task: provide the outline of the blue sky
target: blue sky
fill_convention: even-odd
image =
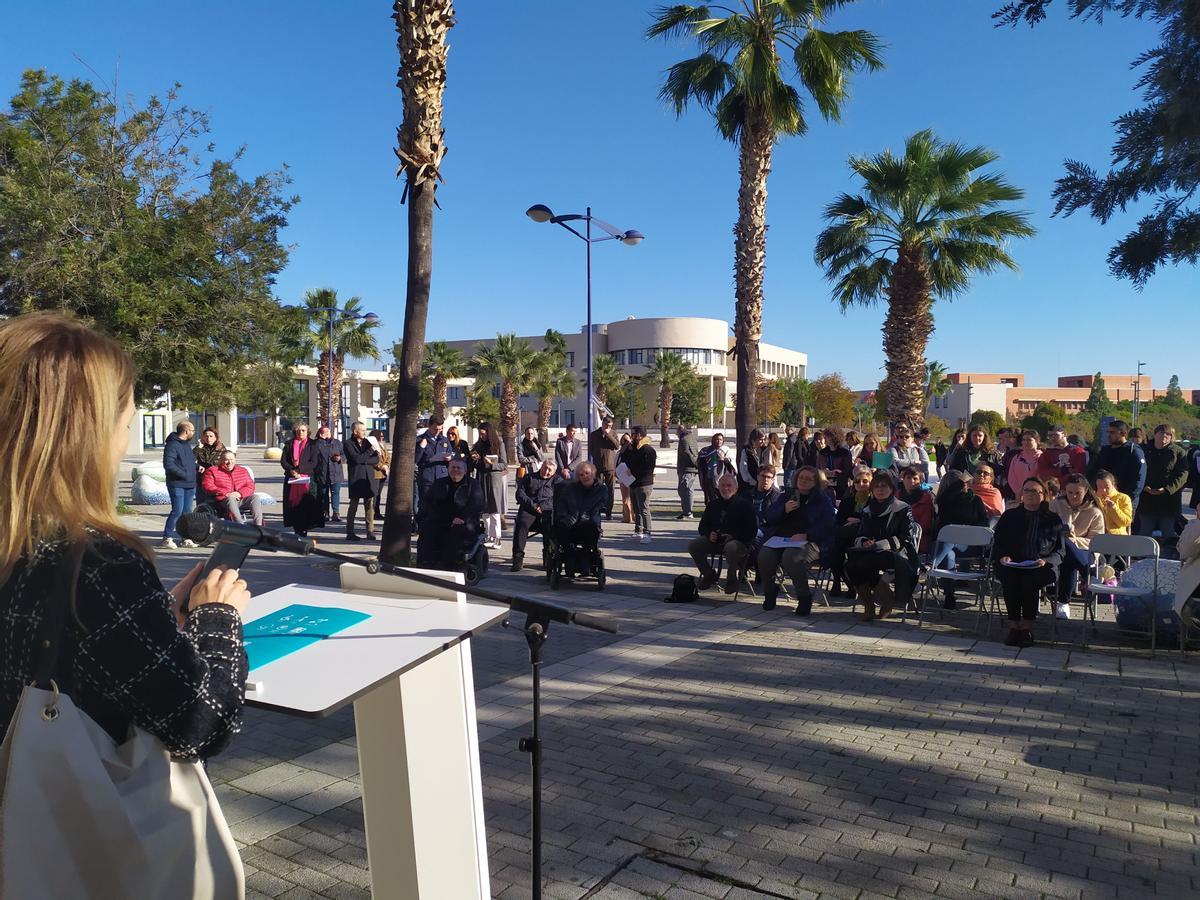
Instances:
[[[1200,387],[1196,332],[1199,273],[1194,269],[1166,270],[1141,293],[1108,275],[1104,256],[1134,216],[1102,226],[1083,215],[1052,219],[1050,193],[1065,156],[1106,165],[1114,117],[1138,104],[1128,63],[1156,39],[1151,25],[1112,18],[1102,26],[1067,20],[1061,8],[1039,28],[995,29],[989,17],[1000,0],[865,0],[833,17],[831,28],[871,28],[887,43],[885,72],[858,77],[840,125],[810,115],[810,133],[779,144],[769,186],[765,340],[808,352],[811,375],[840,370],[854,387],[871,387],[882,376],[881,308],[840,313],[811,254],[825,203],[854,186],[845,164],[848,155],[901,147],[907,134],[931,126],[942,138],[987,145],[1002,154],[996,167],[1022,188],[1039,235],[1012,248],[1023,270],[980,278],[967,296],[938,306],[928,355],[954,370],[1026,372],[1031,384],[1050,384],[1059,373],[1128,372],[1143,358],[1157,386],[1177,372],[1186,387]],[[440,189],[429,339],[578,329],[583,321],[583,245],[560,229],[530,223],[523,210],[539,201],[562,213],[584,211],[647,235],[640,247],[600,244],[593,255],[595,321],[654,315],[732,316],[732,227],[736,212],[736,148],[718,138],[708,116],[697,108],[679,120],[656,97],[663,70],[693,50],[689,43],[644,40],[652,3],[629,0],[458,0],[448,75],[446,184]],[[284,235],[296,248],[277,285],[280,299],[293,304],[311,287],[330,285],[383,316],[386,345],[400,333],[404,305],[405,222],[392,147],[401,112],[390,2],[245,2],[93,4],[67,0],[9,7],[0,39],[0,87],[11,97],[23,68],[42,67],[67,77],[117,79],[120,92],[143,98],[181,81],[184,102],[210,112],[219,153],[249,147],[241,171],[249,175],[288,163],[300,201]]]

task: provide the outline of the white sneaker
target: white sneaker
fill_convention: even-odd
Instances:
[[[174,540],[168,537],[159,542],[158,547],[162,549],[178,549],[178,546]]]
[[[189,539],[186,539],[181,542],[180,546],[184,548],[193,549],[199,546],[193,541]]]
[[[648,533],[643,533],[640,537],[640,543],[647,544],[651,542],[651,535]]]
[[[1054,615],[1056,619],[1070,619],[1070,608],[1068,603],[1056,603],[1055,606]]]

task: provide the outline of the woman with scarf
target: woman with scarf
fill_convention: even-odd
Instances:
[[[293,429],[293,437],[284,443],[280,463],[284,473],[283,508],[283,520],[285,527],[291,527],[297,535],[306,535],[310,529],[324,527],[325,523],[323,504],[314,492],[313,475],[320,461],[317,443],[310,439],[308,426],[304,423],[297,423]]]
[[[1034,645],[1032,632],[1042,589],[1056,583],[1064,556],[1063,525],[1060,517],[1049,508],[1045,484],[1038,477],[1029,477],[1020,487],[1020,503],[1005,512],[996,525],[992,559],[997,563],[996,576],[1002,587],[1010,628],[1005,644],[1009,646],[1029,647]]]
[[[845,567],[846,578],[864,606],[863,621],[869,622],[875,619],[877,606],[879,617],[887,617],[897,601],[908,603],[915,586],[918,567],[917,549],[914,542],[915,524],[910,507],[896,496],[896,484],[891,471],[878,471],[871,478],[871,498],[868,502],[854,540],[847,552]],[[895,590],[880,577],[889,570],[894,573]]]

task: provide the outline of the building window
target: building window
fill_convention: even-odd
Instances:
[[[192,424],[195,430],[197,437],[199,437],[204,429],[210,427],[216,427],[217,418],[215,414],[204,411],[199,412],[189,412],[188,419]]]
[[[572,351],[567,351],[567,364],[568,368],[575,368],[575,353]]]
[[[617,364],[622,366],[626,364],[626,353],[623,349],[619,351],[613,351],[609,354]]]
[[[501,384],[493,384],[491,393],[493,397],[497,399],[501,397]]]
[[[162,448],[165,443],[165,417],[160,415],[143,415],[142,419],[143,425],[143,445],[144,449]]]
[[[645,348],[644,352],[645,354],[645,365],[649,366],[653,365],[660,351],[659,348]]]
[[[368,419],[367,424],[368,431],[377,430],[383,433],[385,440],[390,438],[390,433],[389,418],[385,416],[383,417],[373,417]]]
[[[564,411],[565,424],[563,427],[577,424],[575,417],[575,411],[572,409],[568,409]]]
[[[630,349],[628,352],[628,364],[633,365],[640,365],[644,364],[644,349]]]
[[[253,412],[247,413],[239,412],[237,418],[238,445],[266,445],[267,423],[267,414],[259,412]]]
[[[447,405],[462,405],[464,398],[464,388],[461,386],[451,386],[447,388]]]
[[[374,408],[379,408],[383,405],[384,386],[376,384],[369,386],[370,401],[369,405]]]

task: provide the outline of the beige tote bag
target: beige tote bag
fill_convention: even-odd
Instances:
[[[157,738],[135,725],[128,740],[119,745],[93,720],[78,709],[47,675],[24,689],[0,750],[0,899],[15,900],[30,898],[129,900],[241,899],[244,895],[244,875],[237,849],[201,763],[175,761]],[[39,658],[38,673],[52,672],[68,600],[66,590],[56,590],[49,617],[49,649]],[[35,683],[49,683],[50,690],[37,687]]]

